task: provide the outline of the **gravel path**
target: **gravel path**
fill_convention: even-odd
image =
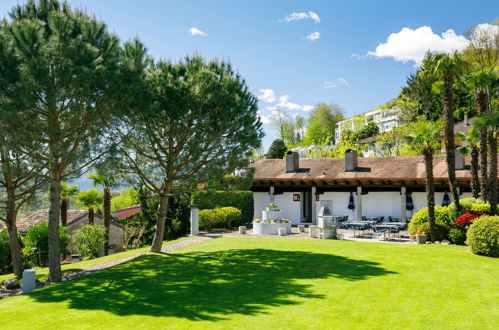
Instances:
[[[141,256],[149,252],[144,252],[136,255],[112,261],[96,265],[90,266],[78,271],[68,274],[63,277],[62,281],[66,281],[70,280],[86,275],[93,273],[93,272],[112,267],[119,264],[132,260]],[[176,250],[180,248],[203,242],[221,236],[213,235],[207,235],[203,236],[191,237],[190,238],[174,243],[163,246],[161,251],[166,252]],[[21,294],[21,289],[13,290],[8,290],[1,286],[0,287],[0,300],[2,299]],[[50,284],[49,280],[42,282],[37,282],[36,287],[39,288],[46,286]]]

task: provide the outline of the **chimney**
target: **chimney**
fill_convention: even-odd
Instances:
[[[357,151],[353,149],[347,149],[345,153],[345,172],[352,172],[356,170],[357,168],[357,162],[358,160]]]
[[[463,121],[464,127],[468,127],[469,123],[468,122],[468,113],[466,110],[464,113],[464,117]]]
[[[455,166],[456,170],[464,170],[465,168],[465,160],[464,158],[457,148],[456,147],[455,154]]]
[[[298,171],[299,167],[299,155],[297,152],[289,151],[286,154],[286,172],[289,173],[293,173]]]

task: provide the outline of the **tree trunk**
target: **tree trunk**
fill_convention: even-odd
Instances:
[[[473,197],[478,199],[480,196],[480,185],[478,169],[479,169],[479,150],[477,146],[472,146],[471,149],[471,185],[472,195]]]
[[[88,217],[90,226],[91,225],[93,225],[95,221],[94,220],[95,216],[94,215],[94,211],[93,207],[89,207],[88,212]]]
[[[497,150],[498,144],[497,137],[494,133],[490,133],[489,138],[489,150],[490,154],[489,159],[490,159],[489,174],[489,186],[488,190],[489,196],[489,201],[491,209],[491,215],[496,215],[497,211],[497,192],[498,188],[497,183],[498,185],[497,178]]]
[[[67,198],[62,198],[61,201],[60,212],[61,210],[61,223],[63,227],[67,226],[67,215],[69,202]]]
[[[454,137],[453,94],[453,76],[447,75],[444,79],[444,100],[443,104],[445,123],[445,135],[446,157],[450,190],[451,190],[457,211],[459,212],[461,208],[459,201],[459,195],[457,187],[457,183],[455,169],[455,150],[456,152]]]
[[[165,224],[168,209],[170,192],[171,192],[171,185],[172,184],[168,183],[163,190],[161,195],[160,200],[158,211],[158,216],[155,233],[153,241],[151,248],[151,252],[160,253],[164,236]]]
[[[62,277],[60,261],[61,261],[59,237],[60,206],[60,193],[61,189],[59,175],[52,175],[50,190],[50,200],[49,219],[48,223],[49,227],[49,244],[48,248],[49,256],[49,278],[52,283],[61,281]]]
[[[425,186],[427,203],[429,223],[430,239],[433,243],[435,240],[435,213],[434,209],[435,205],[435,195],[433,179],[433,150],[424,150],[426,181]]]
[[[104,250],[104,254],[107,255],[109,254],[109,245],[110,233],[111,211],[111,197],[110,188],[108,187],[104,187],[103,192],[104,190],[103,203],[104,221],[104,225],[106,229],[105,243]]]
[[[17,228],[15,224],[15,218],[9,220],[7,216],[7,226],[9,238],[9,246],[11,254],[13,269],[14,274],[18,277],[22,277],[23,265],[21,253],[21,248],[18,236]]]
[[[488,194],[487,192],[488,184],[488,176],[487,145],[487,131],[488,130],[484,129],[479,131],[479,140],[480,148],[479,152],[480,158],[480,189],[481,199],[486,202]],[[481,115],[487,111],[488,107],[488,94],[484,91],[479,91],[477,96],[478,110],[478,114]]]

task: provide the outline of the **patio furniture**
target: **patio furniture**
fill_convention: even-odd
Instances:
[[[380,237],[382,236],[384,240],[388,239],[392,239],[396,237],[400,237],[399,232],[400,234],[400,228],[398,225],[394,224],[386,223],[387,224],[383,224],[373,225],[372,227],[374,232]]]

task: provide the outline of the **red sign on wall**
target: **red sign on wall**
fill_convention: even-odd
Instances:
[[[299,202],[300,200],[300,196],[301,198],[300,194],[293,194],[293,201],[295,202]]]
[[[316,201],[320,201],[320,195],[318,194],[316,194]]]

